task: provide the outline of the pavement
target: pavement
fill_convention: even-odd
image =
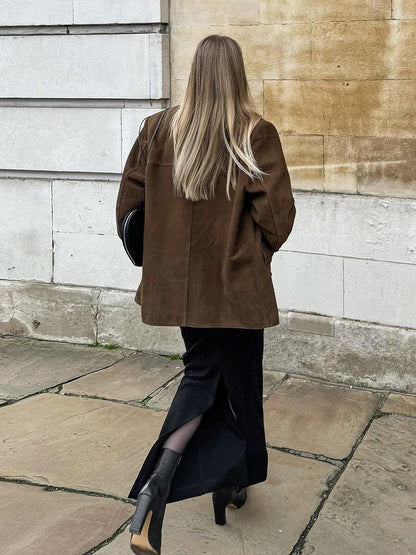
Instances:
[[[128,528],[136,503],[126,497],[146,455],[157,436],[184,370],[179,352],[169,356],[106,346],[92,346],[3,336],[0,341],[0,555],[92,554],[115,555],[130,553]],[[416,554],[416,396],[330,383],[264,369],[264,411],[269,464],[267,481],[249,487],[247,502],[240,510],[227,509],[227,525],[214,524],[211,493],[167,505],[162,538],[162,555],[278,555],[401,555]]]

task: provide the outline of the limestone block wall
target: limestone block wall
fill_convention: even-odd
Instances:
[[[413,104],[416,92],[415,33],[416,3],[409,0],[341,0],[337,2],[326,0],[211,0],[203,8],[190,0],[179,0],[171,5],[171,54],[172,104],[179,103],[184,92],[196,44],[207,34],[229,35],[238,41],[243,51],[250,87],[258,109],[265,118],[273,122],[279,131],[290,172],[298,209],[296,222],[290,239],[273,258],[272,271],[279,308],[285,310],[412,329],[416,329],[416,118]]]

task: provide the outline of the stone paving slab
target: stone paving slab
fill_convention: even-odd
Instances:
[[[158,435],[168,409],[182,375],[182,361],[140,352],[123,359],[129,350],[95,348],[79,345],[9,337],[0,339],[0,405],[0,476],[81,490],[93,494],[45,490],[34,485],[0,482],[0,523],[0,555],[19,553],[65,553],[81,555],[112,536],[124,522],[123,532],[99,551],[109,554],[130,553],[127,519],[134,513],[134,505],[101,497],[101,493],[126,497],[144,459]],[[327,500],[306,539],[302,554],[343,555],[410,555],[416,544],[416,397],[391,392],[381,409],[386,415],[374,420]],[[163,536],[164,555],[210,554],[247,555],[290,553],[320,502],[328,481],[338,469],[334,465],[269,448],[269,472],[267,481],[249,488],[249,500],[241,511],[227,510],[228,524],[223,527],[215,525],[210,494],[167,505]],[[285,373],[264,371],[265,423],[267,440],[271,445],[342,458],[348,455],[378,406],[380,393],[321,383],[317,381],[292,377],[283,380]],[[146,408],[128,405],[124,401],[137,401],[147,399]],[[56,385],[70,380],[60,395]],[[50,392],[26,397],[48,387]]]
[[[32,482],[99,492],[123,497],[127,496],[148,451],[158,436],[165,414],[120,403],[81,397],[64,396],[59,394],[43,393],[1,408],[0,429],[0,476],[28,479]]]
[[[109,498],[97,497],[63,491],[46,491],[40,487],[14,483],[0,482],[0,542],[2,555],[26,554],[31,555],[55,555],[59,553],[67,555],[81,555],[114,534],[117,530],[134,512],[134,507],[126,503]]]
[[[390,393],[387,398],[381,409],[384,412],[389,412],[398,413],[411,416],[416,416],[416,397],[414,396],[404,395],[400,394]]]
[[[166,387],[159,391],[146,402],[146,406],[152,408],[159,410],[168,410],[171,404],[178,387],[183,375],[183,373],[170,382]],[[263,375],[263,397],[266,397],[270,392],[272,388],[276,386],[285,377],[285,373],[281,372],[264,370]]]
[[[264,370],[263,373],[263,397],[267,397],[271,391],[277,384],[283,380],[286,374],[283,372]]]
[[[334,386],[298,378],[289,378],[266,400],[264,405],[266,438],[269,444],[278,447],[285,447],[327,456],[339,459],[346,457],[369,421],[378,403],[379,394],[368,391]]]
[[[108,349],[67,343],[43,341],[29,338],[0,337],[0,397],[4,399],[19,399],[63,382],[108,366],[124,357],[122,349]]]
[[[63,386],[63,393],[72,393],[126,401],[136,400],[141,401],[174,377],[184,368],[181,360],[171,360],[167,357],[156,354],[142,352],[144,353],[135,353],[127,357],[108,368],[82,377]]]
[[[183,372],[174,379],[159,391],[158,391],[146,401],[146,407],[148,407],[157,410],[162,410],[167,411],[169,408],[175,395],[181,380],[183,376]]]
[[[227,524],[223,526],[216,525],[214,519],[211,494],[205,495],[168,504],[162,531],[162,551],[164,555],[192,555],[196,554],[213,555],[223,554],[229,555],[288,554],[294,546],[320,501],[322,494],[327,488],[326,483],[336,470],[333,465],[280,452],[269,448],[269,469],[266,481],[249,487],[247,503],[239,510],[227,509]],[[127,529],[110,543],[97,552],[103,555],[121,555],[127,552],[130,536]]]
[[[350,462],[335,486],[307,537],[303,555],[309,555],[317,553],[339,555],[415,555],[416,548],[416,419],[390,414],[374,420]]]

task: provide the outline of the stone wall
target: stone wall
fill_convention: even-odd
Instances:
[[[286,244],[273,258],[272,272],[282,325],[266,330],[265,365],[269,368],[369,386],[413,391],[416,371],[416,160],[415,113],[411,102],[415,94],[415,0],[344,1],[314,0],[213,0],[202,5],[190,0],[113,0],[61,0],[56,3],[0,0],[0,194],[0,227],[3,238],[0,254],[0,333],[77,342],[114,343],[163,353],[184,352],[178,329],[143,325],[133,298],[142,270],[131,265],[116,234],[114,212],[121,170],[143,117],[181,101],[195,47],[204,36],[214,33],[230,35],[241,44],[251,89],[259,111],[278,128],[292,179],[298,212],[293,232]]]

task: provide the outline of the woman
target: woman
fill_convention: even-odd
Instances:
[[[134,299],[141,306],[142,321],[150,325],[179,326],[185,344],[184,373],[157,440],[150,450],[127,497],[138,500],[130,527],[132,551],[139,554],[160,553],[163,519],[167,503],[212,492],[215,523],[225,525],[225,507],[241,508],[247,498],[247,487],[266,480],[268,459],[264,431],[262,397],[264,328],[277,325],[279,320],[270,267],[272,256],[286,240],[292,229],[296,211],[289,176],[277,129],[255,111],[247,82],[241,49],[236,41],[227,36],[211,35],[202,39],[196,48],[183,103],[148,117],[128,156],[120,185],[116,210],[118,235],[125,215],[146,200],[142,279]],[[162,119],[149,149],[148,145],[162,114]]]

